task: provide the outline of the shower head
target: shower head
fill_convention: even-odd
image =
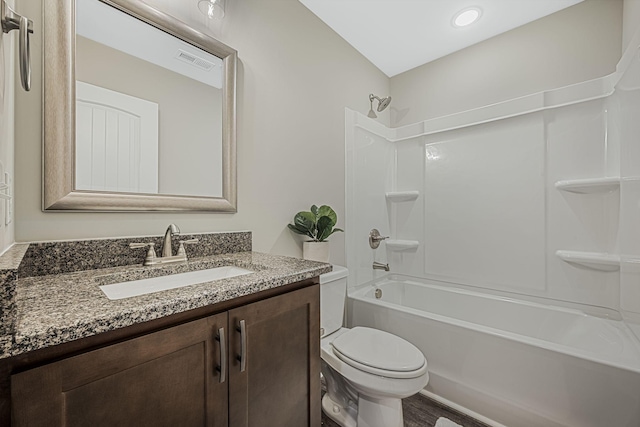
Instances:
[[[391,96],[385,97],[386,98],[381,98],[373,94],[369,94],[370,104],[370,110],[368,114],[368,117],[372,118],[376,118],[377,116],[373,110],[372,104],[374,99],[378,101],[377,112],[381,112],[387,108],[391,102],[392,99]]]
[[[391,96],[389,96],[378,100],[380,101],[377,109],[378,112],[381,112],[388,107],[391,102],[392,99]]]

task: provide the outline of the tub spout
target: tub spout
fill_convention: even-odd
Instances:
[[[377,269],[386,271],[390,271],[389,264],[385,264],[378,262],[373,262],[373,269],[375,270]]]

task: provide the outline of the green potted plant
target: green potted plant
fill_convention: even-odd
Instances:
[[[327,240],[334,232],[344,232],[339,228],[334,228],[337,222],[337,215],[333,209],[327,205],[323,205],[319,207],[312,205],[309,211],[302,211],[297,213],[294,217],[293,224],[288,224],[289,229],[298,234],[308,236],[311,240],[303,242],[303,258],[305,259],[323,262],[329,262],[329,243]]]

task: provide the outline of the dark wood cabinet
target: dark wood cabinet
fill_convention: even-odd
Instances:
[[[20,373],[12,376],[12,424],[16,426],[84,426],[98,427],[135,425],[158,426],[227,426],[227,385],[219,382],[219,374],[215,368],[219,358],[219,343],[215,339],[215,331],[227,325],[227,313],[222,313],[68,358]]]
[[[276,298],[271,298],[229,311],[230,336],[231,350],[229,385],[229,409],[230,427],[273,427],[320,426],[320,367],[319,304],[315,303],[319,289],[307,288]],[[245,339],[245,351],[241,350]]]
[[[315,285],[286,293],[103,347],[11,375],[12,426],[152,426],[275,427],[320,426],[319,288]]]

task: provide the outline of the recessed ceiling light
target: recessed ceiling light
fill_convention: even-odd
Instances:
[[[481,14],[481,9],[477,7],[473,7],[471,8],[463,9],[457,13],[454,17],[452,21],[454,27],[464,27],[469,25],[475,22],[480,18]]]

